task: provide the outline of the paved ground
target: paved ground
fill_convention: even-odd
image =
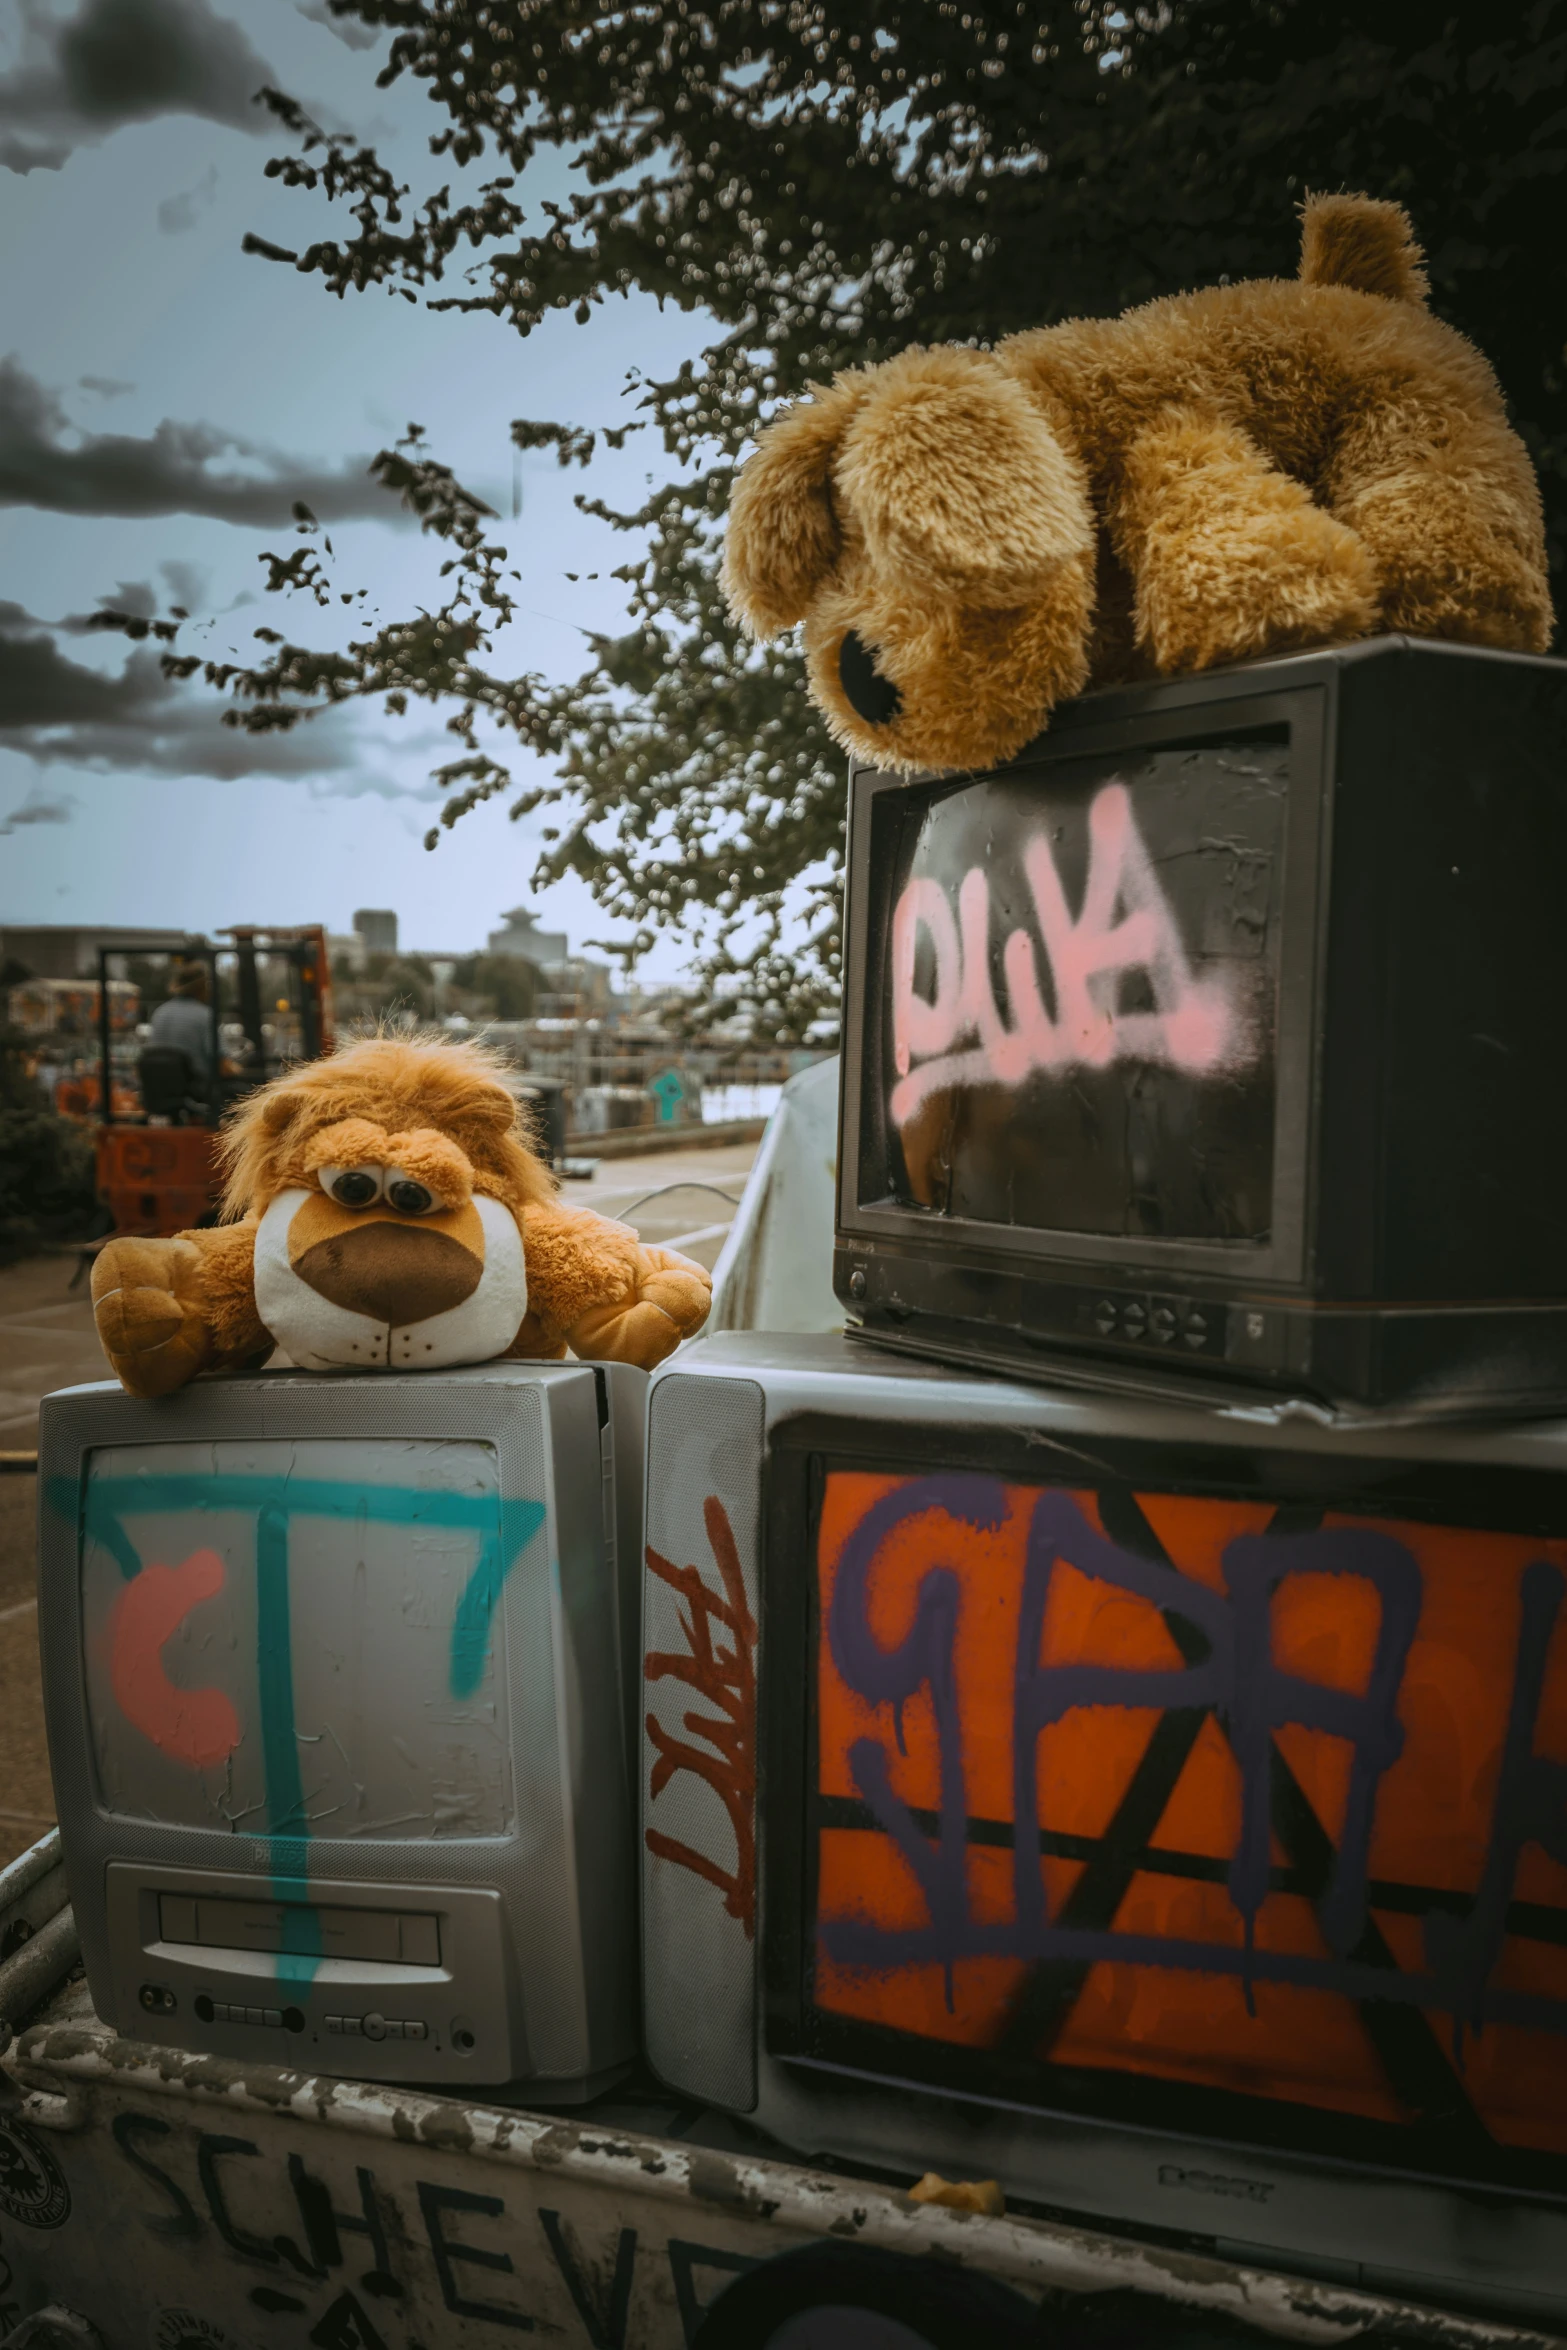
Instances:
[[[53,1389],[103,1377],[107,1372],[95,1332],[85,1276],[73,1293],[69,1286],[79,1261],[74,1253],[42,1256],[0,1269],[0,1451],[36,1448],[37,1398]]]
[[[36,1476],[0,1468],[0,1865],[27,1847],[53,1823],[54,1808],[43,1729],[34,1601]],[[0,1453],[36,1450],[38,1400],[47,1391],[107,1376],[95,1334],[86,1282],[70,1291],[75,1257],[44,1256],[0,1270]],[[673,1245],[711,1268],[716,1259],[757,1146],[750,1143],[603,1162],[595,1179],[565,1184],[562,1196],[632,1223],[645,1240]]]

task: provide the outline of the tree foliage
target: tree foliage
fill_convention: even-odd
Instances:
[[[489,310],[525,335],[554,310],[584,321],[612,295],[641,288],[715,322],[704,365],[638,384],[634,423],[518,421],[514,439],[579,465],[641,423],[661,439],[675,470],[635,513],[582,502],[634,542],[623,568],[630,626],[566,686],[492,675],[484,658],[511,601],[484,512],[415,440],[376,460],[382,478],[450,547],[448,603],[326,656],[283,642],[260,668],[210,671],[247,727],[291,722],[300,710],[359,694],[450,701],[462,753],[447,769],[446,823],[511,784],[487,718],[550,760],[557,781],[519,796],[515,813],[552,803],[541,879],[575,871],[641,936],[705,909],[764,1033],[795,1037],[833,986],[844,764],[806,702],[795,650],[748,647],[725,612],[715,573],[735,460],[771,406],[841,367],[942,338],[976,341],[1233,277],[1294,273],[1297,204],[1307,188],[1361,188],[1408,204],[1429,254],[1435,306],[1490,353],[1543,478],[1556,578],[1567,572],[1567,437],[1560,321],[1541,274],[1567,171],[1567,14],[1552,0],[1522,0],[1511,12],[1442,0],[1424,14],[1378,0],[1165,0],[1133,11],[1077,0],[333,0],[332,11],[394,33],[382,83],[410,77],[426,86],[444,184],[418,193],[398,183],[373,150],[319,130],[287,96],[270,97],[297,146],[267,169],[345,207],[344,233],[295,253],[248,241],[340,295],[379,286],[436,308]],[[541,147],[570,150],[581,186],[568,200],[532,202],[521,176]],[[788,897],[807,901],[811,948],[783,953],[775,925]],[[320,586],[307,556],[273,560],[275,586]]]
[[[27,1036],[0,1020],[0,1265],[7,1264],[47,1241],[83,1237],[92,1226],[97,1212],[92,1141],[88,1130],[49,1108],[32,1072],[32,1051]]]

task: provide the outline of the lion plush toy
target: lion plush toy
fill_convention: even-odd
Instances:
[[[504,1357],[556,1360],[568,1351],[652,1368],[705,1320],[712,1284],[704,1268],[671,1250],[643,1246],[628,1227],[556,1201],[552,1177],[522,1137],[514,1099],[482,1046],[374,1038],[289,1072],[247,1097],[224,1131],[227,1223],[166,1239],[116,1238],[98,1254],[91,1285],[97,1329],[111,1366],[131,1394],[154,1398],[177,1390],[198,1374],[255,1367],[280,1345],[299,1369],[428,1370]]]
[[[735,488],[724,563],[729,602],[751,633],[764,638],[803,620],[809,688],[837,738],[861,759],[891,769],[974,767],[1009,757],[1043,726],[1053,705],[1091,683],[1186,670],[1387,629],[1511,650],[1544,651],[1552,629],[1539,490],[1489,365],[1463,337],[1427,313],[1421,256],[1403,210],[1361,196],[1307,201],[1299,281],[1253,281],[1153,302],[1118,319],[1078,321],[1010,337],[991,351],[939,346],[845,373],[766,427]]]

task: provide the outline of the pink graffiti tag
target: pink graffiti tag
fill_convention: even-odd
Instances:
[[[894,1059],[898,1077],[890,1103],[894,1123],[903,1127],[929,1095],[944,1088],[985,1083],[1014,1087],[1034,1072],[1140,1059],[1202,1075],[1234,1060],[1243,1040],[1224,986],[1196,978],[1137,824],[1125,785],[1106,784],[1089,806],[1089,869],[1081,911],[1073,918],[1047,838],[1035,834],[1022,858],[1054,992],[1055,1018],[1042,1000],[1034,941],[1022,927],[1010,932],[1002,953],[1012,1024],[1001,1015],[990,980],[990,899],[985,871],[973,866],[960,883],[956,918],[943,885],[928,876],[909,880],[894,912],[892,942]],[[1118,1010],[1121,976],[1136,969],[1147,974],[1154,1010]],[[915,985],[916,962],[921,930],[929,940],[934,962],[934,991],[928,998]]]
[[[176,1568],[154,1563],[142,1569],[120,1594],[111,1619],[110,1666],[114,1695],[127,1720],[163,1753],[193,1769],[214,1767],[225,1762],[241,1740],[238,1718],[229,1696],[216,1687],[184,1689],[172,1683],[162,1662],[162,1649],[197,1605],[221,1592],[225,1581],[224,1561],[208,1547],[194,1552]]]
[[[749,1610],[737,1546],[725,1509],[712,1495],[704,1503],[704,1523],[723,1584],[721,1598],[694,1567],[678,1567],[648,1547],[648,1567],[687,1603],[682,1623],[688,1654],[649,1652],[644,1663],[647,1681],[673,1676],[720,1710],[717,1717],[687,1711],[681,1725],[713,1749],[712,1753],[671,1735],[650,1712],[645,1725],[658,1754],[650,1778],[650,1794],[655,1800],[678,1771],[693,1771],[713,1790],[726,1809],[735,1835],[736,1857],[732,1872],[687,1844],[650,1827],[645,1840],[653,1854],[692,1871],[724,1892],[724,1908],[743,1925],[747,1939],[754,1937],[756,1888],[755,1796],[756,1792],[756,1623]],[[714,1647],[713,1622],[727,1630],[732,1645]]]

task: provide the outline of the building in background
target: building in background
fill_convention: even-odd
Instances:
[[[97,979],[99,948],[107,947],[133,956],[160,954],[182,946],[189,934],[182,930],[113,926],[67,925],[6,925],[0,928],[0,969],[10,973],[6,984],[15,984],[24,979]]]
[[[352,916],[352,930],[361,943],[363,955],[396,955],[398,951],[398,916],[395,910],[381,909],[359,909]]]
[[[535,917],[528,909],[520,907],[502,915],[503,927],[488,934],[487,950],[490,954],[521,957],[547,972],[569,959],[569,940],[565,934],[553,934],[540,931]]]

